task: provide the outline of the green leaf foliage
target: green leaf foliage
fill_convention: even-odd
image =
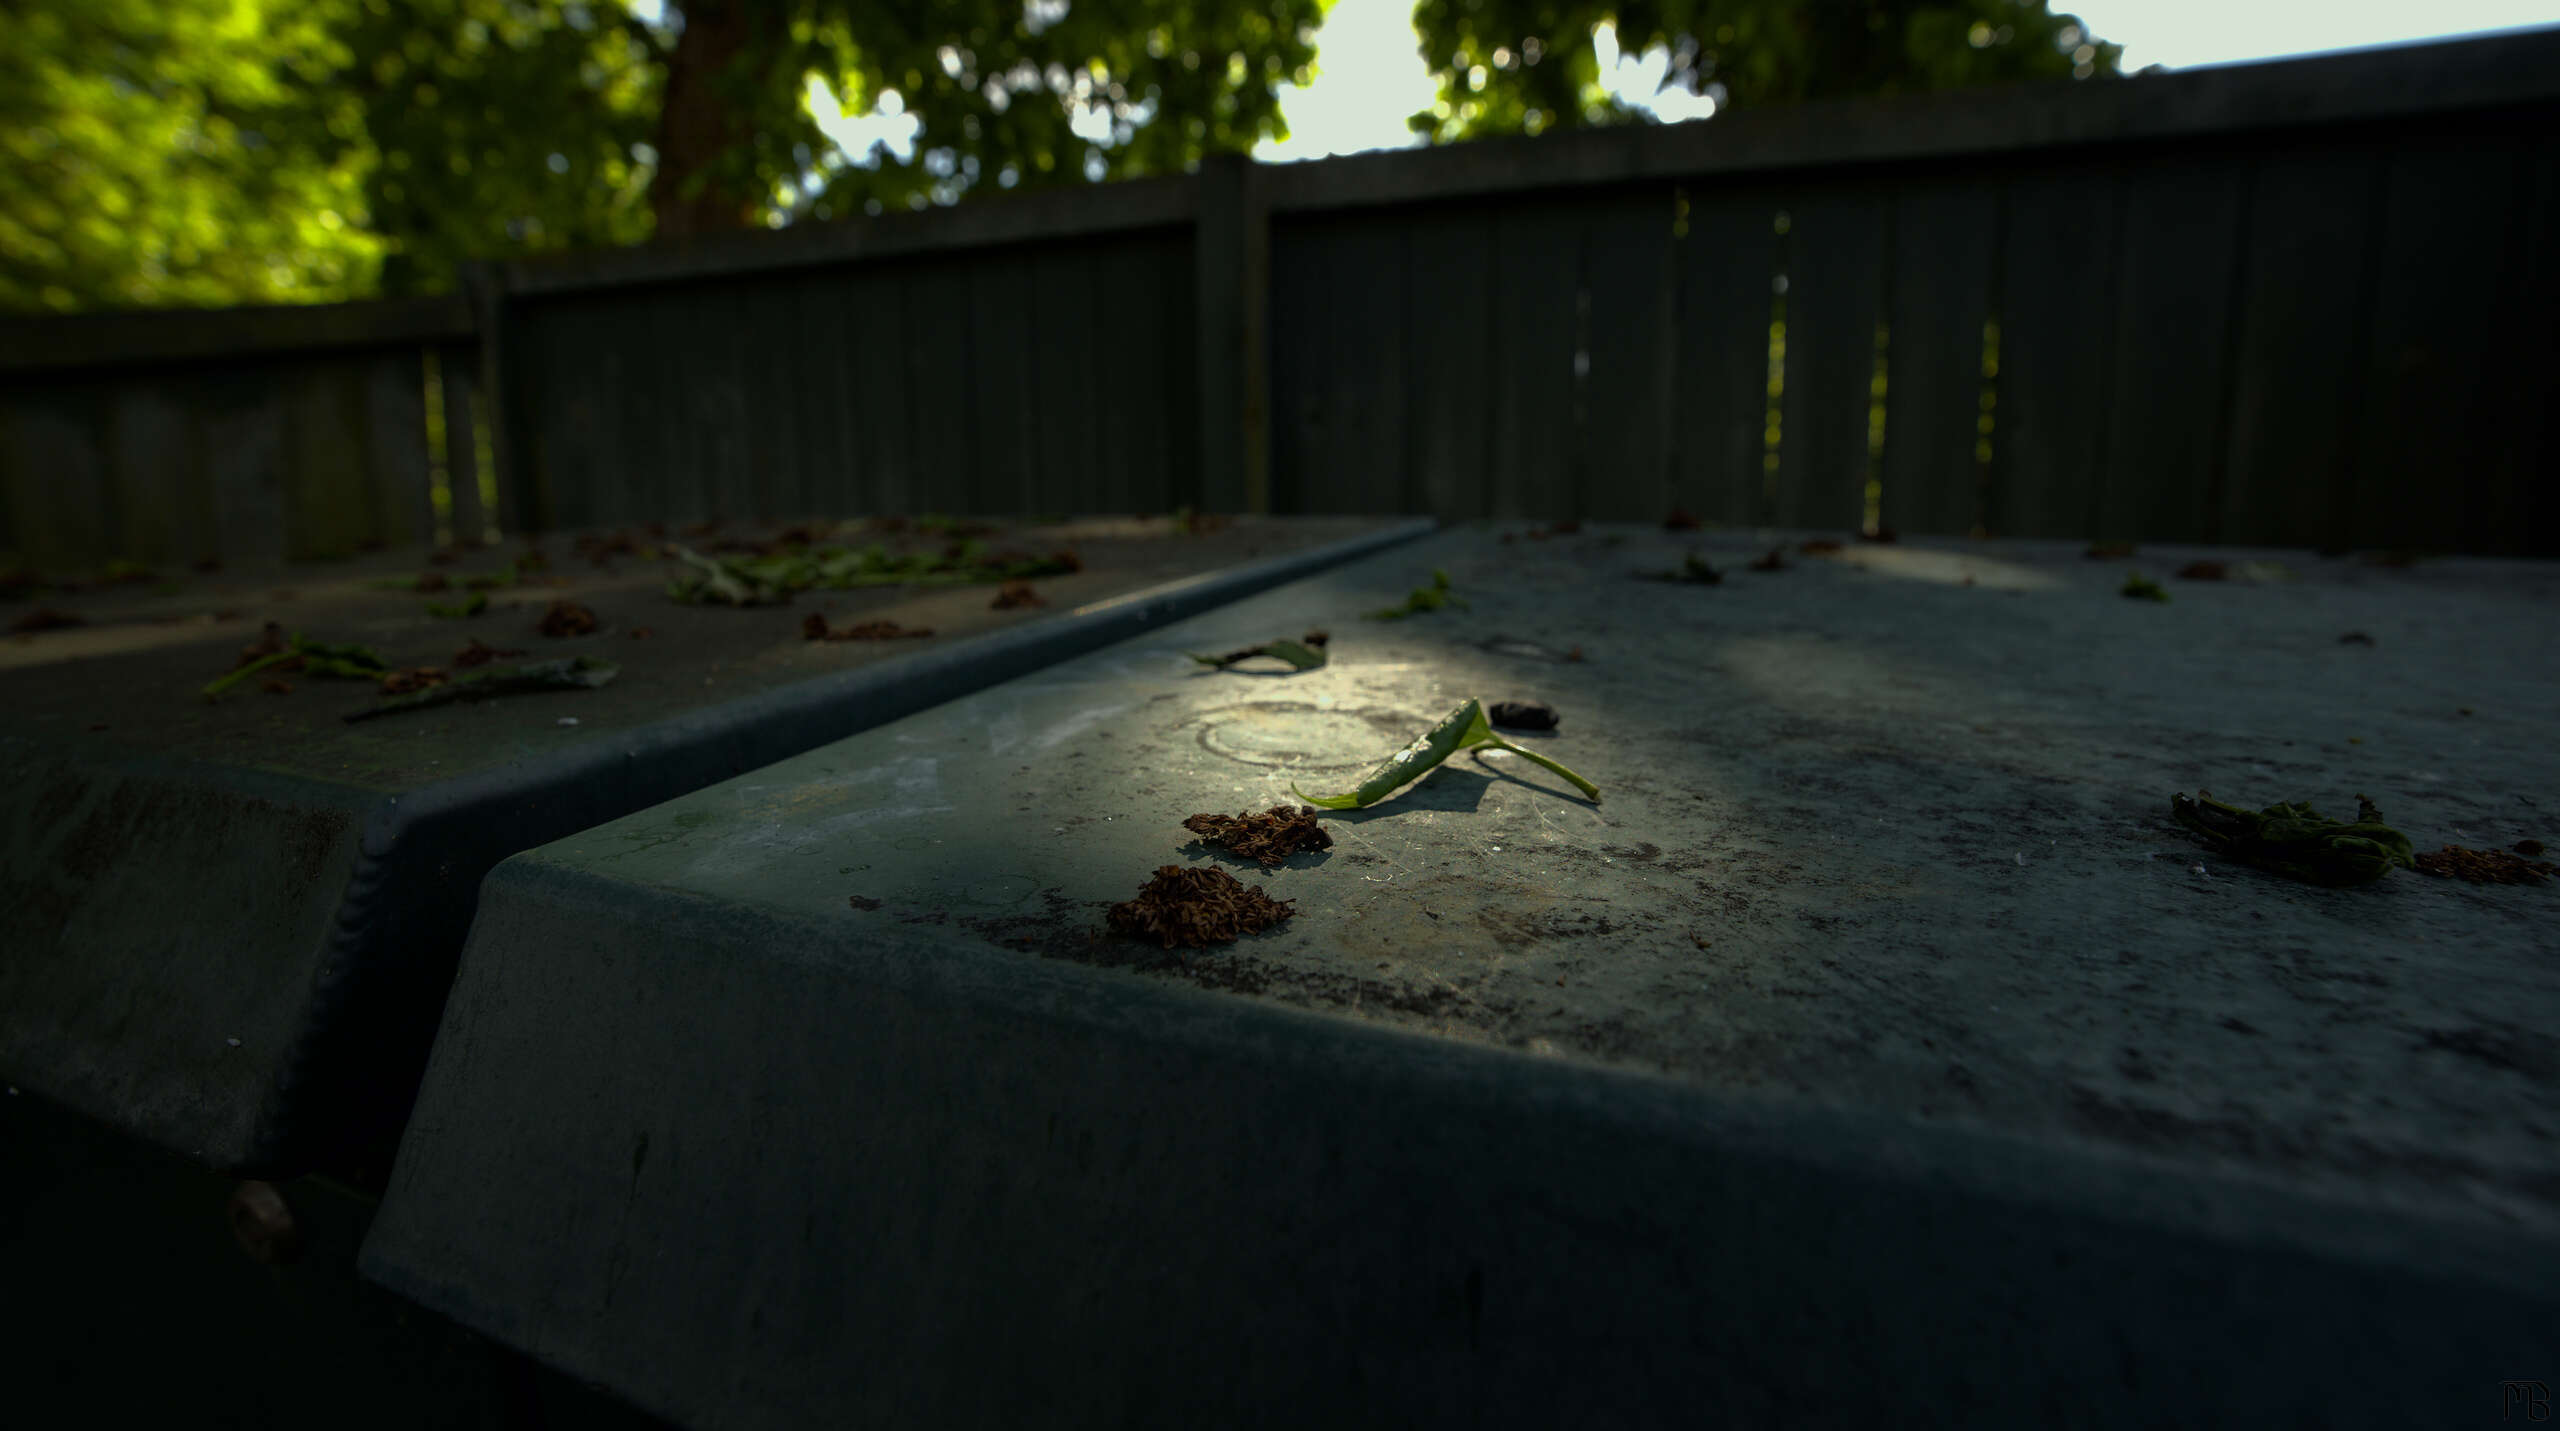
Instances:
[[[1618,100],[1605,85],[1592,40],[1598,25],[1612,22],[1620,52],[1637,56],[1660,46],[1670,54],[1665,86],[1716,96],[1720,108],[1748,108],[1834,98],[1941,90],[2025,80],[2114,75],[2121,47],[2093,40],[2076,16],[2048,13],[2042,0],[1561,0],[1419,0],[1413,13],[1423,53],[1439,82],[1439,101],[1408,121],[1415,132],[1438,142],[1650,120],[1649,115]]]
[[[355,103],[326,84],[348,58],[320,8],[268,0],[12,0],[0,6],[0,309],[19,311],[323,301],[369,292],[383,244],[369,226],[361,179],[368,159]]]

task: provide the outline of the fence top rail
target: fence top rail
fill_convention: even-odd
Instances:
[[[1189,223],[1197,211],[1196,189],[1189,176],[1164,176],[1113,183],[982,197],[955,206],[793,225],[784,229],[721,234],[689,240],[658,240],[628,248],[587,250],[508,262],[499,266],[505,290],[515,296],[693,280],[916,255],[931,255],[999,245],[1104,236]]]
[[[455,296],[326,304],[195,309],[150,309],[0,318],[0,375],[33,375],[127,366],[296,355],[325,350],[412,346],[472,340],[476,330],[470,304]]]
[[[1268,166],[1255,174],[1262,200],[1272,213],[1360,208],[1516,192],[1868,164],[1909,163],[2105,145],[2164,142],[2560,102],[2560,26],[2481,37],[2090,82],[2023,84],[1952,93],[1855,99],[1733,112],[1704,123],[1641,125],[1360,154],[1317,163]]]

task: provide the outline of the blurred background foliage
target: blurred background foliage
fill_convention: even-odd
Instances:
[[[1281,88],[1310,79],[1327,0],[361,0],[4,0],[0,29],[0,307],[17,311],[319,301],[446,291],[457,263],[918,207],[981,193],[1177,172],[1203,157],[1286,136]],[[2031,0],[1420,0],[1414,20],[1442,99],[1411,122],[1431,142],[1650,119],[1603,87],[1592,34],[1608,23],[1627,52],[1668,46],[1671,82],[1735,107],[2115,72],[2117,50]],[[811,109],[813,88],[852,114],[903,115],[915,128],[912,148],[847,155],[826,136]]]
[[[1416,133],[1436,142],[1651,120],[1650,114],[1625,104],[1604,85],[1592,36],[1607,25],[1621,53],[1669,50],[1664,85],[1714,97],[1719,109],[2116,74],[2122,47],[2093,39],[2076,16],[2047,13],[2043,0],[1419,0],[1413,13],[1422,51],[1440,87],[1437,104],[1408,121]]]

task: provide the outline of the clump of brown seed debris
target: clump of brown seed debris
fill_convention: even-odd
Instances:
[[[2500,850],[2476,850],[2450,844],[2440,851],[2416,854],[2415,859],[2419,872],[2442,878],[2456,877],[2472,883],[2543,884],[2546,876],[2560,875],[2560,866],[2546,861],[2534,861]]]
[[[1025,606],[1047,605],[1046,599],[1037,594],[1029,582],[1016,580],[1004,583],[991,603],[991,609],[1007,609]]]
[[[1158,940],[1164,948],[1183,946],[1197,948],[1228,941],[1263,930],[1294,914],[1293,901],[1276,900],[1218,868],[1164,865],[1131,901],[1113,905],[1108,914],[1110,929],[1125,935]]]
[[[454,655],[451,664],[457,668],[468,668],[480,666],[502,657],[508,658],[525,656],[526,652],[520,649],[503,649],[490,647],[476,638],[472,638],[467,646]]]
[[[1240,856],[1253,859],[1266,868],[1278,866],[1287,856],[1306,850],[1331,848],[1333,841],[1317,822],[1315,807],[1281,804],[1258,816],[1249,812],[1233,816],[1211,813],[1190,815],[1182,824],[1208,843],[1219,845]]]
[[[444,684],[447,679],[445,671],[430,667],[415,667],[390,671],[380,678],[379,689],[383,695],[404,695]]]
[[[551,602],[538,626],[539,633],[547,637],[567,637],[591,633],[597,629],[597,619],[592,610],[576,602],[562,599]]]
[[[801,628],[805,640],[820,641],[874,640],[929,637],[934,634],[931,628],[903,628],[893,621],[879,620],[858,623],[845,628],[831,628],[822,614],[812,612],[804,617]]]

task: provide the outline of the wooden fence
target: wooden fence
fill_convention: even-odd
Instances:
[[[310,557],[445,532],[833,512],[1251,510],[1657,520],[1674,507],[1728,524],[2560,555],[2552,412],[2560,405],[2560,30],[2112,82],[1851,103],[1278,167],[1216,160],[1194,175],[973,202],[950,209],[478,268],[456,300],[0,323],[0,549],[37,564]]]

